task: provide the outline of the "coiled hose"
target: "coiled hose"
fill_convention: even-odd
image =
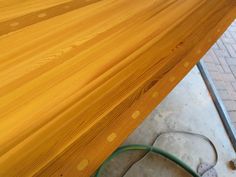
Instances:
[[[185,170],[194,177],[200,177],[200,175],[199,175],[186,164],[182,161],[173,155],[161,149],[152,146],[146,145],[142,145],[136,144],[134,145],[128,145],[120,147],[107,158],[104,162],[98,169],[95,174],[94,177],[99,177],[101,176],[101,172],[103,171],[106,164],[114,158],[120,154],[124,152],[138,150],[143,150],[148,152],[152,152],[156,154],[160,155],[174,162]]]

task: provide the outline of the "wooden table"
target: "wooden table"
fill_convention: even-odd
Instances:
[[[88,177],[94,172],[104,159],[108,157],[160,102],[191,69],[236,17],[236,0],[230,0],[123,0],[80,0],[76,1],[62,0],[51,0],[47,1],[31,0],[22,1],[14,0],[0,0],[0,164],[0,176],[10,177],[39,176]]]

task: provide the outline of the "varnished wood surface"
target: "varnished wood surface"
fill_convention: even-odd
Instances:
[[[0,176],[18,177],[25,176],[77,176],[84,177],[89,176],[110,153],[131,133],[152,110],[188,72],[235,18],[235,0],[150,0],[146,1],[140,0],[131,1],[123,0],[100,0],[68,11],[44,20],[36,21],[30,25],[22,26],[10,33],[8,27],[4,25],[5,31],[0,38]],[[37,10],[45,4],[35,0]],[[12,19],[17,20],[19,15],[5,20],[8,24]],[[65,1],[52,0],[48,2],[59,4]],[[8,6],[18,2],[13,0],[1,8]],[[21,18],[19,23],[27,19]],[[21,14],[21,9],[15,14]],[[29,0],[25,2],[35,2]]]
[[[67,0],[49,0],[45,1],[39,0],[0,0],[0,35],[1,35],[14,31],[18,30],[22,28],[33,24],[59,15],[63,14],[70,11],[90,5],[99,1],[101,0],[73,0],[75,1]]]

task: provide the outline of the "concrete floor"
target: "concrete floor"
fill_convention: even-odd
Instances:
[[[186,77],[165,99],[133,133],[129,137],[124,144],[152,144],[154,141],[154,146],[161,148],[175,155],[188,164],[195,170],[200,162],[213,163],[215,158],[213,149],[207,142],[199,138],[188,135],[174,134],[163,135],[155,141],[156,137],[160,132],[172,130],[180,130],[189,131],[205,135],[211,139],[215,145],[219,154],[219,160],[216,167],[217,172],[219,177],[236,177],[236,171],[232,171],[229,167],[228,161],[236,157],[235,153],[222,124],[221,120],[218,114],[202,78],[197,68],[194,68]],[[146,154],[143,158],[144,153],[136,151],[138,152],[128,152],[117,157],[109,164],[104,172],[103,177],[119,177],[123,176],[128,177],[188,177],[189,175],[184,171],[171,162],[151,153]]]

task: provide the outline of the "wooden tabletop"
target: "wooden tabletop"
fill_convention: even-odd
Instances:
[[[131,1],[123,0],[84,0],[78,1],[54,0],[46,1],[30,0],[25,1],[26,6],[17,0],[6,1],[0,0],[0,71],[0,176],[9,177],[42,176],[86,177],[91,175],[104,159],[108,157],[160,102],[191,69],[236,17],[235,0],[136,0]]]

